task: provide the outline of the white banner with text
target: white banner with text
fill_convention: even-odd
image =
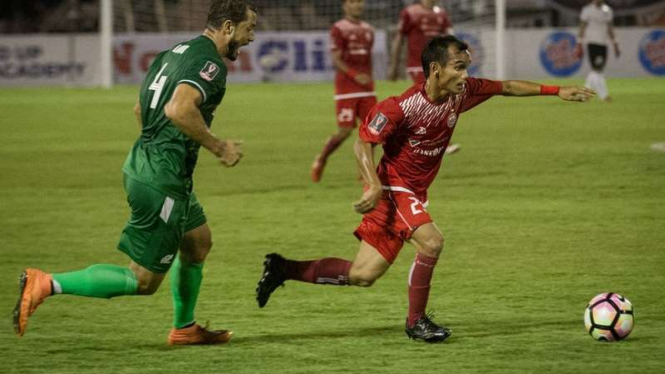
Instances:
[[[99,36],[90,34],[56,35],[35,35],[3,36],[0,40],[0,87],[17,86],[92,86],[101,84]],[[260,82],[264,81],[285,82],[330,81],[334,74],[328,47],[328,32],[257,32],[255,42],[242,48],[238,58],[235,62],[228,61],[229,82]],[[511,79],[582,78],[589,70],[588,59],[575,54],[575,29],[507,29],[506,60],[507,76]],[[614,57],[610,48],[606,72],[609,77],[665,77],[665,29],[623,28],[617,30],[617,37],[622,52],[619,58]],[[114,82],[122,84],[136,84],[141,82],[155,55],[181,42],[195,37],[197,33],[179,33],[175,34],[115,34],[113,41]],[[493,78],[495,61],[494,30],[456,30],[460,37],[468,42],[475,58],[469,70],[471,75]],[[375,79],[385,79],[389,57],[385,31],[376,31],[373,53]]]

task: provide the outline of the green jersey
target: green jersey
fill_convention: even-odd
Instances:
[[[212,40],[204,36],[177,45],[171,49],[158,54],[149,69],[140,91],[140,99],[142,131],[124,163],[123,170],[129,177],[149,185],[170,196],[181,199],[186,198],[192,190],[192,175],[197,161],[200,145],[186,136],[166,117],[164,109],[179,84],[188,84],[201,92],[202,100],[199,109],[208,127],[210,127],[215,110],[224,97],[226,86],[227,68],[220,57]]]

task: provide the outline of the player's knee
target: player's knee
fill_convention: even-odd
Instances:
[[[204,262],[207,256],[210,252],[212,248],[213,243],[211,238],[207,237],[199,242],[196,246],[195,250],[194,250],[191,258],[191,262],[200,263]]]
[[[431,257],[438,258],[442,252],[444,245],[444,238],[439,235],[428,238],[426,241],[425,240],[422,244],[421,252],[426,256]]]
[[[353,267],[349,273],[349,284],[360,287],[371,287],[375,282],[378,278],[377,274],[376,274],[371,271],[360,269],[355,271]]]
[[[138,279],[137,294],[140,295],[153,295],[159,289],[160,283],[155,283],[154,281],[153,283],[151,279]]]
[[[337,132],[337,136],[340,140],[344,140],[348,138],[351,134],[353,130],[354,129],[344,127],[340,127],[338,133]]]
[[[362,287],[371,287],[374,283],[376,279],[366,278],[357,278],[353,279],[352,277],[350,284],[355,286]]]
[[[193,243],[182,248],[181,253],[181,260],[185,262],[192,263],[200,263],[204,262],[207,256],[211,250],[213,244],[210,236],[204,236],[206,237],[199,238]]]

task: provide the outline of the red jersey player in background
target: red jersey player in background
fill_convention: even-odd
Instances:
[[[398,26],[398,31],[393,40],[391,48],[391,56],[388,79],[395,81],[398,77],[398,69],[401,52],[405,36],[408,41],[407,52],[406,73],[410,76],[414,83],[420,83],[426,80],[420,60],[421,53],[429,40],[436,36],[453,34],[452,24],[446,12],[442,7],[436,6],[437,0],[421,0],[420,2],[407,6],[400,12]]]
[[[336,68],[335,85],[335,96],[338,131],[328,138],[322,152],[316,156],[311,169],[311,177],[314,182],[319,182],[328,158],[350,135],[355,127],[357,119],[363,120],[369,111],[377,103],[372,74],[372,50],[374,39],[374,30],[368,23],[360,20],[364,6],[364,0],[343,0],[342,6],[345,17],[334,24],[330,32],[330,44],[333,64]]]
[[[515,96],[556,95],[563,100],[586,101],[594,95],[593,91],[580,87],[543,86],[525,81],[497,81],[467,77],[467,69],[471,62],[468,46],[453,35],[433,38],[422,53],[422,64],[427,80],[406,90],[403,94],[383,100],[375,106],[359,129],[359,137],[354,148],[359,167],[366,184],[362,197],[353,205],[356,211],[364,215],[361,223],[354,233],[362,243],[354,262],[336,258],[324,258],[312,261],[300,261],[288,260],[275,253],[266,255],[265,269],[257,288],[257,300],[260,307],[265,306],[272,292],[287,280],[295,280],[319,284],[370,286],[388,270],[406,241],[412,244],[417,251],[408,279],[408,311],[405,330],[409,338],[438,343],[450,336],[451,330],[434,323],[426,311],[433,272],[444,246],[443,235],[426,210],[428,204],[427,191],[437,174],[446,148],[461,114],[496,95]],[[377,169],[373,160],[372,146],[383,145],[384,153]]]
[[[405,37],[408,41],[407,50],[406,72],[415,84],[426,81],[420,59],[421,53],[429,40],[436,36],[453,34],[452,24],[444,8],[435,5],[438,0],[421,0],[420,2],[407,6],[400,12],[397,32],[391,46],[391,56],[387,79],[394,81],[398,78],[398,70],[401,52]],[[461,146],[455,143],[449,145],[446,149],[446,154],[451,154],[460,150]]]

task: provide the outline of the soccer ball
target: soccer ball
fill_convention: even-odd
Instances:
[[[587,332],[596,340],[612,342],[624,339],[629,335],[634,326],[634,316],[633,307],[629,300],[618,294],[614,293],[603,293],[594,297],[587,306],[584,313],[584,319]]]

